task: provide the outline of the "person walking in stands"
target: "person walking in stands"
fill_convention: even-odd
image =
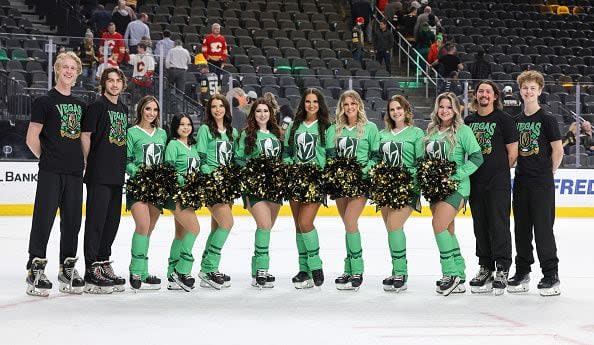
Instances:
[[[127,160],[126,133],[128,125],[128,109],[122,102],[119,97],[126,86],[126,78],[121,70],[114,68],[108,68],[103,71],[100,81],[102,95],[97,101],[89,105],[87,113],[83,120],[81,141],[86,165],[84,180],[87,190],[84,248],[86,269],[85,274],[85,292],[92,293],[107,293],[124,291],[125,279],[116,275],[109,260],[111,255],[111,248],[116,236],[120,222],[122,198],[122,191]]]
[[[512,251],[510,225],[511,195],[511,184],[510,169],[515,163],[517,158],[518,136],[513,118],[503,111],[502,96],[497,85],[489,80],[479,81],[475,89],[475,98],[472,106],[478,111],[465,118],[465,122],[473,131],[481,148],[484,162],[475,173],[470,176],[471,185],[469,198],[472,214],[474,231],[476,239],[476,254],[479,260],[479,270],[475,277],[470,281],[471,292],[478,293],[488,293],[493,290],[496,295],[502,294],[506,288],[509,269],[512,263],[511,252]]]
[[[220,77],[222,68],[228,57],[228,50],[225,38],[220,32],[221,28],[220,24],[214,23],[212,26],[212,30],[210,34],[206,35],[202,43],[202,53],[208,62],[210,70]]]
[[[158,57],[162,54],[163,56],[164,61],[165,60],[170,50],[175,46],[175,42],[170,38],[172,33],[168,30],[164,30],[163,33],[163,39],[157,41],[155,46],[154,55]],[[161,50],[162,48],[163,52],[161,54]]]
[[[145,13],[140,13],[137,18],[137,19],[129,23],[126,29],[124,36],[124,41],[129,53],[132,54],[137,54],[137,45],[141,41],[143,37],[150,37],[150,31],[148,25],[146,24],[148,20],[148,15]]]
[[[118,0],[118,5],[113,8],[111,21],[115,23],[116,27],[116,31],[123,33],[126,31],[128,24],[136,19],[136,15],[134,11],[131,7],[127,6],[125,0]]]
[[[175,41],[175,47],[171,49],[168,53],[166,57],[165,65],[167,70],[167,75],[170,82],[175,85],[175,87],[185,93],[185,76],[188,66],[191,62],[191,58],[188,50],[183,47],[183,42],[179,39]]]
[[[78,237],[81,223],[82,205],[82,177],[84,166],[83,152],[81,146],[81,123],[85,110],[84,103],[70,93],[82,69],[81,61],[74,52],[66,52],[58,55],[54,67],[56,86],[44,96],[38,98],[33,102],[31,118],[26,137],[26,143],[35,156],[39,158],[39,167],[37,188],[35,198],[29,244],[29,257],[26,267],[28,272],[26,280],[27,284],[26,294],[47,297],[52,287],[44,272],[47,262],[46,255],[47,245],[57,210],[60,209],[60,269],[58,277],[61,292],[72,293],[82,293],[84,282],[76,270]]]
[[[379,24],[379,31],[376,32],[376,35],[373,41],[376,54],[376,60],[380,63],[385,62],[386,71],[391,75],[391,55],[394,43],[394,36],[392,32],[388,28],[386,21],[381,21]]]
[[[515,275],[508,280],[508,292],[528,292],[530,267],[534,262],[532,241],[534,236],[538,256],[543,276],[537,287],[542,296],[560,295],[557,250],[553,227],[555,216],[555,197],[554,174],[560,165],[563,157],[563,147],[557,121],[540,107],[538,99],[544,86],[544,77],[538,71],[525,71],[518,76],[517,81],[524,106],[523,112],[514,117],[519,135],[519,153],[514,177],[513,196],[514,228],[516,253],[515,264]]]

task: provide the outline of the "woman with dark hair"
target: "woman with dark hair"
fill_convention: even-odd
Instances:
[[[400,292],[407,289],[406,281],[408,276],[406,252],[406,238],[403,227],[413,210],[421,212],[420,194],[416,180],[416,164],[418,159],[424,155],[423,142],[424,131],[414,126],[411,105],[403,95],[394,95],[389,100],[386,113],[384,117],[385,127],[379,134],[380,139],[379,154],[383,163],[389,166],[397,166],[407,170],[413,178],[415,189],[415,194],[410,200],[408,205],[398,209],[386,206],[381,208],[381,212],[388,234],[388,241],[392,262],[392,275],[383,280],[384,291]]]
[[[126,169],[129,177],[133,177],[141,166],[155,165],[163,162],[167,137],[166,131],[159,127],[159,118],[160,106],[155,96],[146,96],[141,98],[137,106],[137,114],[134,126],[128,129],[127,136],[127,152],[128,162]],[[127,208],[131,210],[135,223],[135,230],[132,240],[132,257],[130,265],[130,283],[133,289],[160,289],[161,279],[148,273],[148,252],[150,236],[161,213],[162,205],[157,205],[139,200],[134,200],[127,195],[126,202]]]
[[[167,275],[168,281],[168,289],[175,290],[180,288],[187,292],[194,288],[195,279],[190,275],[194,260],[192,249],[200,230],[194,208],[185,208],[179,203],[171,199],[164,206],[173,213],[175,224],[175,236],[171,245]],[[200,158],[195,144],[194,133],[194,128],[191,118],[185,114],[177,114],[172,118],[170,128],[170,139],[165,152],[165,161],[171,163],[176,168],[178,183],[180,187],[184,185],[186,175],[198,169]]]
[[[232,120],[229,102],[225,97],[219,94],[215,94],[207,101],[204,122],[200,127],[197,134],[197,148],[200,158],[200,171],[208,176],[220,166],[232,164],[234,147],[238,135],[237,130],[232,127]],[[201,269],[199,276],[202,282],[201,286],[219,289],[230,286],[230,277],[218,272],[218,268],[222,249],[233,225],[232,204],[220,203],[207,206],[211,214],[211,229],[202,258]]]
[[[280,160],[281,154],[281,134],[272,105],[264,98],[257,98],[253,104],[247,118],[247,126],[241,133],[237,153],[236,162],[241,166],[245,166],[249,160],[261,156]],[[252,286],[272,288],[276,277],[268,273],[269,265],[269,250],[270,232],[275,222],[283,200],[263,200],[251,195],[244,195],[244,202],[245,206],[255,219],[257,228],[255,234],[255,247],[251,266]]]
[[[335,156],[355,159],[362,167],[361,178],[366,180],[370,169],[375,163],[375,158],[379,143],[377,126],[367,119],[362,99],[356,91],[348,90],[341,94],[336,111],[336,123],[332,125],[328,131],[327,145],[330,156]],[[344,270],[342,275],[334,280],[338,290],[356,290],[361,286],[363,279],[364,263],[362,255],[361,237],[358,226],[358,220],[366,204],[367,195],[361,195],[336,196],[336,203],[345,231],[346,258],[344,260]]]
[[[283,160],[289,164],[311,164],[323,169],[326,164],[326,132],[330,125],[329,113],[322,94],[318,89],[308,88],[304,92],[296,113],[294,122],[288,126],[284,140]],[[296,228],[296,239],[299,256],[299,273],[292,280],[296,288],[309,288],[322,285],[324,280],[321,260],[319,256],[319,241],[317,231],[313,223],[319,208],[324,200],[318,200],[314,202],[305,203],[295,200],[290,200],[290,205]]]
[[[448,178],[459,183],[457,190],[443,200],[432,203],[430,207],[432,214],[432,226],[440,253],[441,268],[443,276],[436,291],[442,295],[447,296],[456,289],[456,291],[465,290],[457,287],[465,281],[465,265],[455,233],[454,222],[459,210],[464,207],[469,196],[470,188],[469,176],[476,171],[483,161],[480,147],[471,128],[465,125],[461,116],[459,103],[455,93],[442,93],[437,97],[424,140],[425,152],[429,158],[452,161],[456,163],[456,172]]]

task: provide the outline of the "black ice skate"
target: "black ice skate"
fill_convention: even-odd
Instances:
[[[78,258],[68,257],[64,261],[60,266],[58,278],[59,282],[59,291],[65,293],[78,294],[82,294],[85,284],[84,280],[80,276],[77,271],[75,267]]]
[[[223,276],[224,275],[219,272],[210,272],[206,273],[204,272],[200,272],[199,274],[199,278],[200,278],[202,282],[201,282],[200,286],[204,288],[203,283],[210,287],[220,290],[224,287],[225,281]]]
[[[507,287],[508,273],[509,272],[502,267],[498,266],[495,275],[492,285],[493,287],[493,291],[494,295],[502,295]]]
[[[103,276],[113,281],[113,291],[116,292],[121,292],[125,291],[125,285],[126,281],[123,277],[116,275],[111,264],[112,264],[112,261],[103,261],[101,264],[103,272]]]
[[[86,270],[84,279],[86,284],[85,285],[84,292],[94,294],[111,294],[114,290],[114,282],[110,279],[104,276],[104,270],[103,272],[102,262],[94,262],[91,267]]]
[[[343,274],[335,279],[335,284],[337,289],[340,290],[348,290],[352,289],[351,284],[351,275],[347,273],[343,273]]]
[[[399,293],[397,292],[405,291],[407,288],[407,277],[403,275],[392,275],[392,276],[385,278],[382,283],[383,285],[384,291],[390,292],[394,292]]]
[[[516,272],[514,276],[508,279],[507,284],[508,282],[507,291],[510,293],[518,293],[525,292],[529,291],[529,286],[530,278],[529,273]]]
[[[493,272],[485,266],[481,266],[478,272],[476,275],[469,283],[472,293],[491,293],[493,289],[492,285],[493,281]]]
[[[324,276],[323,271],[320,267],[320,269],[312,270],[311,272],[313,281],[315,286],[319,287],[320,286],[324,283]]]
[[[52,284],[47,278],[44,272],[47,263],[47,259],[34,258],[31,263],[27,276],[26,280],[27,286],[26,293],[32,296],[47,297],[49,296],[49,292],[52,288]]]
[[[256,275],[257,276],[252,277],[252,284],[250,284],[254,287],[265,288],[272,288],[274,287],[275,277],[266,270],[257,270]]]
[[[161,282],[160,278],[152,275],[148,275],[145,279],[141,279],[141,276],[136,274],[130,274],[130,284],[132,289],[136,292],[139,290],[159,290],[161,287]]]
[[[174,271],[171,276],[178,286],[183,290],[187,292],[190,292],[195,286],[195,278],[190,275],[192,274],[184,274],[180,273],[175,270]]]
[[[223,279],[224,283],[223,282],[222,288],[229,288],[231,285],[231,277],[228,275],[217,271],[217,272],[214,273],[221,275]],[[212,286],[205,281],[201,279],[200,283],[200,287],[205,288],[213,288],[213,286]]]
[[[459,294],[467,292],[464,284],[465,282],[465,280],[460,280],[460,282],[458,285],[451,293]],[[435,280],[436,288],[436,292],[441,294],[440,286],[441,282],[441,280],[437,280],[436,282]]]
[[[440,293],[444,296],[449,296],[452,292],[460,283],[460,278],[456,276],[443,276],[440,282],[440,287],[439,285]]]
[[[181,288],[176,282],[173,278],[172,276],[168,276],[168,282],[167,289],[170,290],[182,290]]]
[[[552,275],[545,275],[540,281],[537,286],[538,289],[541,296],[546,296],[544,297],[553,296],[557,296],[561,294],[560,287],[560,282],[557,273]]]
[[[301,271],[297,274],[297,275],[292,278],[292,284],[293,282],[295,288],[298,289],[304,289],[313,288],[314,286],[313,280],[311,278],[307,272]]]

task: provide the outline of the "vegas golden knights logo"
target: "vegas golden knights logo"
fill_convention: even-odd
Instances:
[[[358,139],[349,137],[342,137],[338,139],[337,144],[337,152],[338,156],[343,157],[355,157],[358,145]]]
[[[258,145],[259,143],[260,150],[266,157],[271,158],[278,157],[280,154],[280,148],[281,148],[279,140],[274,138],[267,138],[259,141]]]
[[[233,144],[227,141],[217,141],[216,144],[216,161],[217,161],[219,165],[229,165],[231,162],[233,155]]]
[[[160,144],[151,143],[149,144],[145,144],[142,146],[143,150],[143,159],[144,165],[149,166],[161,163],[163,163],[164,145]]]
[[[312,161],[316,156],[316,151],[317,135],[312,134],[305,132],[296,135],[295,141],[297,146],[297,157],[300,162],[306,163]]]
[[[197,171],[199,166],[199,161],[197,158],[189,157],[187,159],[187,169],[186,173],[188,174]]]
[[[522,156],[530,156],[534,154],[539,154],[539,147],[537,141],[532,139],[532,133],[529,131],[525,131],[520,133],[519,140],[519,154]]]
[[[443,141],[429,141],[426,147],[426,151],[427,155],[431,158],[438,159],[446,159],[447,157],[445,146],[445,142]]]
[[[399,166],[399,167],[403,165],[402,155],[402,151],[403,143],[401,142],[394,142],[390,141],[382,144],[381,149],[382,157],[382,161],[391,166]]]

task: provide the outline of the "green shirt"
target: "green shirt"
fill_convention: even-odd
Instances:
[[[164,162],[165,147],[167,139],[167,133],[161,128],[154,128],[152,133],[149,134],[148,132],[138,126],[133,126],[127,130],[127,162],[126,171],[130,177],[134,176],[140,166],[144,165],[148,166]]]
[[[444,135],[447,132],[436,132],[426,141],[425,152],[429,157],[436,158],[447,159],[456,163],[456,172],[450,179],[460,181],[458,192],[464,197],[468,197],[470,190],[470,185],[469,176],[476,171],[483,161],[480,147],[472,130],[467,125],[461,125],[456,134],[456,144],[453,152],[451,152],[450,145]]]
[[[326,163],[326,149],[322,144],[321,146],[319,131],[318,122],[317,120],[308,125],[302,122],[295,132],[293,143],[289,147],[289,137],[294,123],[289,124],[286,133],[284,141],[283,160],[289,164],[301,163],[310,164],[314,164],[323,169]],[[325,138],[326,146],[328,143],[328,131],[327,129]]]
[[[233,159],[234,147],[237,136],[237,130],[233,128],[232,138],[229,138],[225,132],[221,132],[218,138],[213,137],[208,126],[204,124],[200,126],[196,137],[197,145],[196,143],[197,149],[200,155],[200,169],[203,173],[208,174],[212,173],[219,165],[228,165],[232,163]]]
[[[245,166],[248,161],[263,154],[267,157],[279,158],[281,154],[281,142],[272,132],[263,132],[259,129],[256,133],[256,139],[255,144],[250,154],[245,154],[247,132],[243,131],[241,133],[235,159],[238,165]]]
[[[385,129],[379,132],[380,143],[379,146],[379,156],[386,165],[393,166],[398,166],[407,169],[416,181],[416,175],[417,169],[416,165],[418,159],[423,157],[424,153],[423,141],[424,131],[417,127],[407,126],[395,135],[391,129]]]
[[[372,122],[368,122],[364,125],[363,132],[359,138],[358,134],[358,130],[356,126],[351,128],[343,128],[341,133],[336,138],[336,126],[334,123],[328,130],[327,147],[331,155],[336,155],[340,157],[354,157],[362,165],[364,178],[375,163],[375,158],[379,148],[379,133],[376,125]]]
[[[198,169],[200,165],[200,159],[196,145],[188,146],[177,139],[172,139],[166,147],[165,156],[165,161],[173,164],[176,170],[178,181],[181,186],[185,183],[185,175]]]

